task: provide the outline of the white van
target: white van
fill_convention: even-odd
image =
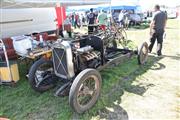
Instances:
[[[25,8],[23,9],[19,8],[17,9],[0,9],[0,38],[4,38],[9,37],[20,35],[29,34],[35,31],[41,32],[48,31],[54,31],[56,28],[56,24],[54,20],[56,19],[56,13],[55,8]]]

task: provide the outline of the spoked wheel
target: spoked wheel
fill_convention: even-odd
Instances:
[[[96,102],[100,94],[101,83],[102,81],[101,76],[98,71],[97,71],[94,69],[86,69],[81,72],[80,72],[73,82],[73,83],[70,89],[69,100],[70,105],[74,111],[78,113],[82,113],[86,111],[92,107]]]
[[[117,42],[114,38],[113,40],[108,41],[107,46],[109,48],[117,48],[118,47]]]
[[[127,40],[127,34],[125,30],[123,29],[119,29],[120,34],[121,32],[121,37],[119,37],[123,40]]]
[[[118,28],[118,32],[117,35],[118,33],[118,37],[119,43],[120,43],[124,46],[126,46],[128,43],[127,38],[127,34],[125,30],[120,28],[119,30]]]
[[[148,55],[148,46],[147,42],[144,42],[141,46],[139,50],[138,51],[138,62],[139,64],[143,64],[147,61]]]
[[[29,82],[31,86],[34,90],[39,92],[43,92],[53,87],[54,87],[55,79],[53,67],[53,64],[51,60],[46,60],[42,58],[40,59],[34,63],[30,69],[29,74]]]

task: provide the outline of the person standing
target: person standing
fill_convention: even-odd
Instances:
[[[119,14],[118,19],[120,26],[120,27],[124,27],[124,11],[122,9],[121,12]]]
[[[84,15],[82,13],[82,26],[86,24],[86,20]]]
[[[64,29],[68,34],[71,39],[72,35],[71,26],[71,21],[70,23],[71,16],[67,16],[67,17],[64,21],[64,23],[63,21]]]
[[[107,22],[107,27],[110,27],[111,25],[111,21],[112,17],[111,12],[110,10],[107,15],[107,19],[108,17]]]
[[[127,31],[129,26],[129,20],[130,22],[129,17],[129,12],[127,10],[124,15],[124,26]]]
[[[100,27],[102,30],[106,30],[107,22],[107,18],[108,20],[107,15],[103,9],[99,15],[98,14],[97,20],[98,18],[98,22],[100,26]]]
[[[75,25],[75,13],[76,12],[72,13],[71,20],[73,28]]]
[[[83,14],[81,13],[80,17],[79,15],[79,20],[80,26],[82,29],[83,23]]]
[[[76,30],[76,27],[80,28],[78,27],[80,27],[79,22],[79,15],[80,14],[76,13],[75,18],[75,26],[74,26]]]
[[[162,51],[163,36],[165,29],[167,20],[167,16],[164,12],[160,10],[160,6],[159,5],[155,5],[154,9],[155,11],[153,18],[150,25],[150,37],[151,35],[150,39],[149,52],[151,52],[153,47],[156,40],[157,38],[157,55],[160,56],[162,55],[161,49]]]
[[[96,16],[94,12],[93,11],[93,7],[92,9],[91,7],[90,12],[87,16],[88,24],[88,32],[89,34],[93,33],[94,29],[95,19],[96,21]]]

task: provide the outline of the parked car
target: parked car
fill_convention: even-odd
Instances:
[[[129,14],[129,24],[132,25],[137,25],[141,23],[142,21],[142,19],[140,15],[138,14]]]

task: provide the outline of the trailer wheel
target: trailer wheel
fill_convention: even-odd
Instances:
[[[139,50],[138,51],[138,64],[142,65],[147,61],[148,55],[148,46],[147,42],[144,42],[141,46]]]
[[[70,105],[74,111],[78,113],[82,113],[86,111],[92,107],[96,102],[97,101],[100,94],[101,85],[102,81],[100,73],[97,70],[93,69],[86,69],[84,70],[78,74],[74,81],[73,81],[72,85],[70,89],[69,100]]]
[[[29,83],[34,90],[38,92],[43,92],[53,87],[54,87],[55,79],[53,67],[53,64],[51,60],[46,60],[42,58],[38,60],[32,65],[32,66],[29,71],[28,77],[29,81]]]

